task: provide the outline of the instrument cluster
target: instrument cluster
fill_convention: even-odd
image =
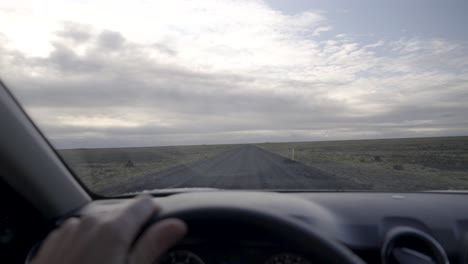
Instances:
[[[215,261],[211,260],[206,260],[199,255],[189,250],[173,250],[164,255],[161,259],[159,263],[162,264],[178,264],[182,263],[187,264],[200,264],[223,263],[255,263],[254,259],[246,259],[242,260],[235,256],[233,258],[229,255],[225,255],[226,259],[218,259]],[[264,261],[259,263],[270,264],[311,264],[311,262],[299,254],[284,252],[282,253],[277,253],[264,258]],[[213,254],[216,254],[215,250]]]

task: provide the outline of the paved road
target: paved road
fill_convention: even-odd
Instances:
[[[333,189],[357,187],[352,183],[325,172],[298,162],[291,162],[283,157],[264,150],[253,145],[243,145],[206,160],[200,161],[190,165],[178,166],[158,173],[145,175],[130,183],[120,186],[115,186],[103,192],[108,193],[121,193],[164,188],[205,187],[228,189]]]

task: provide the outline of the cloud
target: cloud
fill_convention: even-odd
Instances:
[[[414,38],[357,40],[352,36],[334,29],[336,36],[325,39],[319,34],[332,28],[323,12],[308,11],[294,15],[288,15],[272,9],[262,1],[207,1],[196,4],[191,1],[151,2],[137,10],[138,5],[127,6],[119,1],[105,22],[97,15],[104,4],[86,8],[86,4],[72,3],[70,7],[63,7],[63,14],[43,14],[34,9],[31,16],[45,24],[52,23],[37,40],[41,49],[26,43],[22,35],[15,35],[0,25],[4,38],[0,37],[0,73],[34,119],[57,147],[94,147],[253,142],[447,135],[463,135],[468,133],[467,115],[468,55],[466,43],[435,39]],[[18,15],[16,24],[28,28],[28,16]],[[80,17],[70,10],[82,10],[84,15]]]
[[[312,35],[315,36],[319,36],[322,32],[326,32],[331,30],[333,28],[330,26],[321,26],[319,27],[318,27],[314,30]]]
[[[96,40],[100,43],[97,45],[105,51],[110,50],[115,50],[121,48],[124,44],[125,40],[122,35],[118,32],[116,32],[107,30],[100,33],[100,34]]]
[[[71,40],[74,45],[80,44],[88,41],[92,36],[91,31],[92,31],[92,27],[91,26],[73,22],[63,22],[63,29],[60,30],[56,32],[56,35],[64,40]]]

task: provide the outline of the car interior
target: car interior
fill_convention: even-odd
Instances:
[[[243,0],[165,1],[19,0],[0,2],[0,264],[38,264],[49,238],[71,223],[128,213],[118,229],[92,228],[114,234],[132,234],[120,261],[130,264],[138,264],[131,255],[153,228],[173,220],[187,233],[177,244],[145,259],[161,264],[439,264],[468,263],[468,20],[468,1],[406,0],[381,1]],[[143,228],[129,228],[129,221],[138,219],[138,211],[124,211],[138,199],[154,206],[150,220],[137,223]],[[62,243],[56,252],[73,257],[104,255],[90,240],[82,244],[99,252],[95,254],[68,254]],[[120,242],[119,238],[109,238],[96,231],[92,241],[101,244],[95,237]],[[173,233],[151,246],[180,237]],[[78,243],[67,235],[76,250]]]
[[[467,263],[468,235],[468,204],[466,194],[462,192],[362,192],[255,191],[213,190],[201,192],[178,192],[153,194],[153,198],[163,207],[162,213],[151,222],[170,217],[178,217],[188,222],[189,232],[183,241],[169,251],[160,263],[385,263],[434,263],[438,264],[455,263]],[[107,198],[91,193],[75,178],[56,152],[29,118],[3,83],[0,89],[0,203],[0,259],[2,263],[28,263],[43,238],[66,218],[101,213],[120,206],[134,195]]]

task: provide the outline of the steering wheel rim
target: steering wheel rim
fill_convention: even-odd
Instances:
[[[188,224],[190,231],[191,225],[194,221],[215,221],[241,224],[245,224],[254,227],[261,228],[267,232],[272,234],[286,244],[297,250],[319,258],[326,263],[347,264],[365,264],[365,262],[350,250],[338,242],[321,233],[312,227],[297,219],[269,212],[236,207],[222,206],[208,207],[188,208],[176,210],[162,214],[151,221],[151,223],[164,219],[171,218],[178,218],[184,221]]]

